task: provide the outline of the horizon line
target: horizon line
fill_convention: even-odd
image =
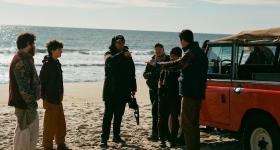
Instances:
[[[58,28],[66,28],[83,29],[90,29],[107,30],[111,30],[128,31],[133,31],[150,32],[156,32],[173,33],[178,33],[181,31],[170,31],[154,30],[146,30],[142,29],[144,30],[138,29],[129,29],[113,28],[106,28],[90,27],[85,27],[69,26],[55,26],[39,25],[32,25],[16,24],[0,24],[0,26],[17,26],[34,27],[41,27]],[[231,35],[235,33],[218,33],[202,32],[194,32],[192,33],[199,34],[214,34]]]

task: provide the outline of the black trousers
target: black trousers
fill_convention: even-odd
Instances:
[[[111,124],[112,119],[114,118],[113,123],[113,135],[114,137],[118,137],[120,134],[120,129],[122,120],[122,116],[123,116],[125,110],[126,102],[123,102],[119,100],[115,100],[111,101],[105,101],[105,110],[103,118],[102,130],[102,134],[101,136],[102,140],[107,140],[109,139]]]
[[[179,119],[178,119],[180,112],[180,104],[181,98],[178,94],[178,96],[176,96],[162,95],[164,96],[160,96],[159,103],[159,123],[158,121],[159,127],[159,131],[160,139],[161,141],[165,141],[170,138],[171,142],[176,142],[179,128]],[[171,127],[171,133],[169,130],[168,126],[169,116],[171,115],[172,124]]]
[[[152,105],[152,135],[154,136],[158,136],[158,90],[156,89],[150,89],[149,91],[151,103]]]

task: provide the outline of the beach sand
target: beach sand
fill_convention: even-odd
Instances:
[[[104,107],[102,99],[102,94],[103,82],[94,82],[90,83],[65,83],[65,93],[63,103],[67,126],[67,133],[66,142],[73,150],[90,149],[100,149],[98,146],[100,141],[101,129]],[[147,87],[143,79],[138,79],[138,91],[136,97],[140,106],[140,125],[137,126],[135,119],[133,115],[133,110],[130,110],[127,105],[123,119],[121,131],[121,137],[127,141],[126,144],[116,144],[112,142],[112,136],[110,137],[108,145],[109,145],[109,149],[159,149],[159,143],[155,142],[151,142],[147,140],[151,130],[151,124],[152,120],[151,113],[151,106]],[[7,150],[12,149],[14,130],[16,123],[16,119],[14,115],[14,107],[7,107],[8,93],[8,85],[4,84],[0,84],[0,150]],[[201,150],[235,150],[240,149],[240,142],[233,138],[231,134],[227,132],[215,131],[210,134],[201,131],[201,139],[202,145]],[[42,107],[42,100],[37,101],[39,105],[40,129],[39,140],[37,146],[38,149],[42,149],[42,126],[44,110]],[[173,149],[182,149],[182,147],[172,148]]]

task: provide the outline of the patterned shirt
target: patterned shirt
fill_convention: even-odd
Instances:
[[[28,127],[35,119],[37,115],[37,111],[38,105],[36,101],[40,99],[41,91],[41,86],[39,78],[35,68],[33,56],[29,54],[24,52],[19,51],[17,54],[21,56],[21,60],[17,62],[14,69],[14,73],[18,89],[19,89],[20,94],[27,105],[27,109],[25,109],[15,108],[15,113],[17,117],[19,126],[22,130]]]

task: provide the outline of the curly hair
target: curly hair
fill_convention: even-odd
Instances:
[[[63,48],[63,43],[59,41],[55,40],[50,40],[52,41],[49,41],[46,45],[49,56],[53,55],[52,54],[52,51],[58,49],[59,48]]]
[[[32,33],[27,32],[23,33],[19,33],[21,34],[17,37],[17,41],[16,42],[18,50],[25,48],[29,45],[27,44],[33,44],[36,40],[36,36]]]

